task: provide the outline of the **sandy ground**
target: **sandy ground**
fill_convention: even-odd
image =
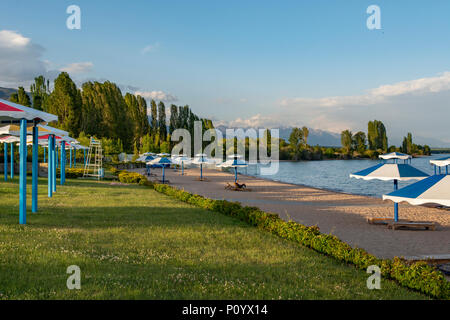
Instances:
[[[334,234],[344,241],[355,247],[359,247],[379,257],[388,258],[419,255],[442,254],[450,254],[450,211],[406,204],[400,204],[399,215],[401,219],[407,219],[419,221],[433,221],[440,224],[435,231],[423,231],[391,230],[384,226],[369,225],[366,221],[367,217],[393,217],[393,202],[367,197],[340,193],[292,184],[277,182],[249,176],[239,175],[239,183],[245,183],[252,191],[248,192],[229,191],[223,188],[227,182],[234,183],[234,174],[205,168],[203,172],[208,181],[199,181],[200,170],[196,168],[184,170],[185,175],[181,176],[181,172],[170,169],[165,169],[166,177],[173,186],[211,198],[238,201],[245,205],[257,206],[263,210],[270,212],[278,213],[280,217],[287,220],[291,219],[305,225],[316,225],[320,228],[321,232]],[[149,180],[161,179],[161,169],[151,169],[156,176]],[[141,174],[146,170],[140,169]]]

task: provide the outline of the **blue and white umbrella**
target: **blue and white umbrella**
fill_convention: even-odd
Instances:
[[[371,180],[394,181],[394,191],[398,189],[398,181],[421,180],[430,176],[426,173],[417,169],[408,164],[388,163],[381,163],[374,166],[360,171],[349,175],[351,176],[349,177],[366,180]],[[397,223],[398,219],[398,203],[394,203],[394,219]],[[401,158],[389,157],[389,159],[394,159],[394,161]],[[379,157],[381,158],[388,155],[383,155]],[[399,155],[403,157],[403,154]],[[402,160],[406,160],[406,158]]]
[[[242,157],[239,155],[232,155],[228,157],[232,159],[226,161],[218,166],[221,167],[234,167],[235,171],[235,182],[237,182],[237,169],[240,167],[247,167],[248,165],[245,160],[242,160]]]
[[[430,163],[434,165],[434,170],[435,174],[441,174],[441,168],[445,166],[446,174],[450,173],[448,171],[448,166],[450,166],[450,157],[445,157],[443,158],[442,158],[434,160],[430,160]]]
[[[407,160],[412,158],[411,155],[406,154],[398,152],[391,152],[391,153],[380,155],[379,158],[385,160],[387,160],[394,159],[396,162],[398,159],[403,160]]]
[[[383,196],[383,200],[391,200],[396,203],[404,201],[408,202],[413,205],[420,205],[429,203],[432,204],[439,204],[445,206],[450,206],[450,175],[441,174],[439,175],[434,175],[398,190]]]
[[[155,157],[151,155],[143,155],[136,159],[137,162],[143,162],[147,163],[148,162],[155,159]]]
[[[161,166],[163,171],[162,172],[162,183],[166,182],[165,181],[165,167],[170,165],[172,162],[169,158],[165,157],[159,157],[147,162],[147,164]]]

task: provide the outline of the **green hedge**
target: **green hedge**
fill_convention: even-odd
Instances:
[[[83,177],[84,169],[82,168],[66,168],[65,171],[65,177],[68,179],[73,179],[81,177]],[[57,177],[60,177],[60,168],[57,168],[57,173],[56,171]]]
[[[147,177],[141,174],[134,172],[129,172],[124,170],[122,171],[117,172],[119,181],[123,183],[137,183],[141,185],[152,186],[152,183],[148,181]]]
[[[423,262],[419,262],[408,264],[403,260],[397,257],[392,260],[386,259],[380,259],[360,248],[353,248],[335,236],[321,233],[317,226],[308,227],[293,221],[283,221],[277,214],[265,212],[256,207],[243,206],[239,203],[225,200],[214,200],[163,184],[155,184],[148,182],[145,176],[135,173],[132,179],[127,180],[143,184],[141,180],[145,179],[147,185],[157,191],[187,203],[212,211],[235,217],[251,225],[265,230],[285,239],[290,240],[344,262],[355,265],[357,268],[366,270],[369,265],[379,265],[383,277],[395,280],[401,285],[421,292],[435,298],[442,299],[450,299],[450,283],[444,277],[442,273]],[[119,175],[119,179],[131,176],[131,173],[122,171]]]

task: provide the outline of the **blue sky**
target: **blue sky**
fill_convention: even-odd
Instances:
[[[8,30],[28,39],[27,64],[34,58],[36,64],[29,66],[28,70],[40,70],[42,63],[47,71],[66,69],[77,82],[89,79],[107,79],[144,94],[165,99],[168,104],[189,104],[198,114],[235,125],[260,125],[264,126],[301,125],[338,132],[342,129],[365,130],[367,121],[375,118],[385,121],[394,143],[410,130],[421,139],[450,143],[450,137],[444,117],[450,115],[448,104],[450,85],[450,23],[450,1],[419,1],[343,1],[132,1],[27,1],[3,1],[0,5],[0,30]],[[0,85],[26,84],[31,75],[25,71],[7,77],[8,53],[0,61]],[[81,7],[81,30],[67,30],[66,25],[66,8],[73,3]],[[381,8],[381,30],[368,30],[366,26],[366,8],[373,3]]]

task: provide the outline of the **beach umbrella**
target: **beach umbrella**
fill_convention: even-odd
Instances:
[[[410,165],[405,163],[401,164],[396,163],[379,163],[379,164],[349,175],[352,178],[367,180],[371,180],[394,181],[394,190],[398,190],[398,181],[421,180],[427,178],[429,175],[422,171],[415,168]],[[398,203],[394,203],[394,219],[397,223],[398,219]],[[394,159],[395,162],[399,159],[407,161],[405,160],[410,159],[403,154],[399,156],[403,158],[397,158],[390,156],[389,159]],[[379,157],[383,159],[382,157],[388,155],[383,155]]]
[[[37,211],[37,196],[38,160],[37,156],[38,140],[38,130],[37,125],[41,122],[46,122],[46,123],[58,120],[58,116],[14,103],[6,100],[0,99],[0,125],[10,125],[20,123],[19,135],[21,144],[20,149],[20,168],[19,191],[19,224],[26,224],[26,211],[27,207],[26,203],[27,179],[27,155],[26,140],[28,123],[32,123],[33,127],[32,131],[33,139],[32,175],[32,212]]]
[[[446,173],[444,174],[448,174],[448,167],[450,164],[450,157],[446,157],[442,158],[434,160],[430,160],[430,162],[433,166],[434,164],[434,173],[437,174],[437,173],[441,174],[441,168],[444,167],[445,167]]]
[[[202,182],[203,178],[203,169],[202,171],[203,164],[208,164],[213,162],[211,160],[207,158],[206,154],[196,154],[194,160],[191,162],[195,164],[200,165],[200,179]]]
[[[239,167],[247,167],[248,165],[246,161],[244,160],[242,160],[242,156],[238,155],[231,155],[227,158],[231,158],[218,166],[221,167],[233,167],[235,172],[235,182],[237,182],[237,178],[238,170]]]
[[[450,205],[450,175],[446,174],[440,174],[438,175],[434,175],[405,187],[399,190],[395,191],[383,196],[383,200],[391,200],[396,203],[405,201],[413,205],[432,204],[437,204],[449,207]]]
[[[150,161],[155,159],[156,158],[152,155],[143,155],[136,159],[137,162],[144,162],[146,163]]]
[[[192,162],[190,158],[183,154],[184,155],[175,156],[174,160],[173,158],[173,163],[180,165],[181,165],[182,169],[182,171],[181,175],[184,175],[184,164],[188,164]]]
[[[150,165],[147,164],[150,161],[154,160],[156,157],[147,153],[147,155],[145,154],[141,156],[137,159],[135,160],[138,162],[142,162],[146,163],[146,166],[147,175],[150,175]]]
[[[166,182],[165,181],[165,167],[170,165],[172,162],[170,158],[164,157],[159,157],[147,162],[147,164],[152,165],[162,166],[162,183]]]
[[[396,162],[398,162],[398,160],[410,160],[412,157],[410,155],[398,152],[392,152],[390,153],[384,154],[379,156],[380,159],[387,160],[393,159]]]

